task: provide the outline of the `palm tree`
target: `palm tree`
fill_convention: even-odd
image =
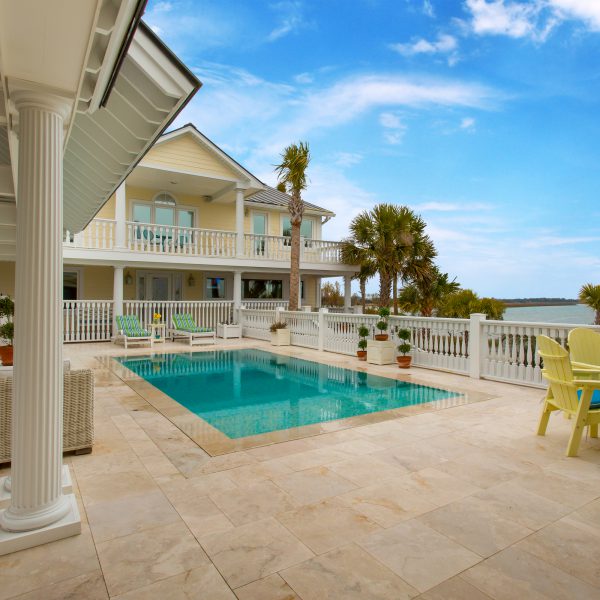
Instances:
[[[450,294],[457,292],[460,288],[459,284],[455,279],[450,281],[448,273],[442,273],[437,266],[433,265],[430,269],[428,276],[417,278],[410,281],[402,290],[399,296],[399,300],[400,308],[404,311],[412,313],[419,313],[424,316],[432,316],[434,310],[438,308]]]
[[[579,293],[579,300],[590,307],[595,311],[595,325],[600,325],[600,285],[595,285],[588,283],[583,285]]]
[[[366,249],[355,244],[352,238],[342,239],[341,254],[342,263],[355,265],[359,265],[360,269],[358,273],[353,278],[359,281],[361,299],[361,303],[364,313],[366,306],[366,282],[378,272],[375,265]]]
[[[288,210],[290,214],[291,234],[290,294],[289,303],[289,311],[298,311],[299,288],[300,282],[300,231],[304,210],[304,203],[301,196],[301,192],[306,189],[307,184],[306,171],[310,161],[309,143],[303,142],[297,144],[292,144],[285,148],[281,155],[282,162],[275,167],[279,181],[278,189],[283,185],[285,190],[291,195],[288,205]]]

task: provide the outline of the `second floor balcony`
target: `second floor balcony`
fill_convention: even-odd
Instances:
[[[64,243],[65,248],[75,248],[93,250],[111,250],[138,253],[148,255],[163,255],[225,259],[241,258],[262,261],[290,262],[291,238],[287,236],[280,236],[244,233],[238,247],[238,234],[234,231],[205,229],[125,221],[121,229],[115,219],[99,219],[92,220],[86,229],[76,234],[65,232]],[[341,242],[301,238],[301,261],[305,263],[329,265],[341,265]]]

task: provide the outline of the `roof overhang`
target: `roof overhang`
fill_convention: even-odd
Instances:
[[[73,231],[82,230],[127,176],[201,85],[194,75],[180,62],[145,24],[141,22],[124,57],[105,106],[94,112],[89,112],[85,104],[75,117],[64,155],[64,228]]]

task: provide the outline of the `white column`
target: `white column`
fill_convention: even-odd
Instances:
[[[36,93],[20,91],[12,95],[19,114],[19,141],[15,305],[15,335],[11,491],[11,504],[0,516],[0,554],[75,534],[81,530],[75,497],[63,495],[61,477],[62,463],[63,375],[62,343],[63,335],[62,293],[62,206],[64,118],[69,108],[62,99]]]
[[[244,188],[236,188],[236,232],[237,236],[236,245],[236,253],[238,257],[244,256]]]
[[[315,279],[316,292],[315,305],[316,308],[321,308],[321,298],[322,292],[321,288],[322,284],[322,279],[323,278],[319,277]]]
[[[113,298],[113,336],[116,336],[117,333],[116,316],[123,315],[123,290],[124,266],[114,266]]]
[[[468,348],[469,354],[469,374],[471,378],[479,379],[481,375],[481,369],[485,350],[484,345],[485,341],[482,335],[482,324],[487,318],[486,314],[480,313],[474,313],[470,315]]]
[[[318,315],[318,351],[324,351],[325,331],[325,318],[328,312],[328,308],[320,308]]]
[[[344,275],[344,307],[347,312],[351,307],[351,282],[352,278],[351,275]]]
[[[234,312],[235,320],[239,323],[241,322],[239,312],[242,302],[242,275],[241,271],[235,271],[233,281],[233,292]]]
[[[122,183],[117,190],[115,196],[115,217],[116,221],[115,240],[115,246],[118,248],[125,248],[127,243],[126,234],[126,196],[125,183]]]

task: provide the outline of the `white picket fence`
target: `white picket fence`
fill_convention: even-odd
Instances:
[[[167,323],[167,327],[171,327],[173,314],[182,313],[190,313],[199,326],[216,328],[217,323],[228,323],[233,321],[233,301],[223,300],[193,301],[134,301],[124,301],[124,313],[136,315],[144,327],[152,322],[154,313],[161,314],[161,322]]]
[[[111,339],[112,327],[113,300],[70,300],[63,302],[63,338],[65,342],[86,342],[105,341]]]
[[[545,387],[541,375],[541,363],[535,348],[536,335],[547,335],[565,346],[569,331],[575,327],[588,327],[600,331],[600,327],[588,325],[577,325],[496,321],[486,321],[484,315],[472,315],[470,319],[453,319],[418,317],[390,317],[388,332],[391,340],[399,345],[398,329],[408,329],[411,333],[412,354],[414,366],[446,371],[463,375],[537,387]],[[270,339],[269,327],[275,320],[283,320],[289,324],[291,344],[342,354],[355,355],[357,348],[359,327],[364,324],[369,330],[369,338],[376,333],[375,325],[379,318],[374,315],[355,315],[331,313],[322,310],[317,313],[290,312],[279,309],[273,311],[241,310],[241,319],[244,336],[264,340]]]

